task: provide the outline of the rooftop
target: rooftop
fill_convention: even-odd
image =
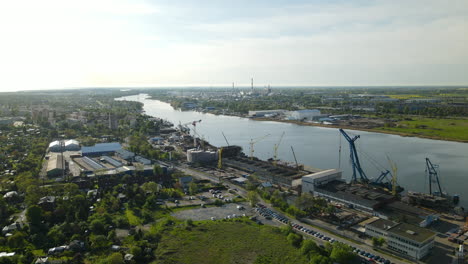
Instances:
[[[370,226],[375,228],[383,230],[387,230],[393,227],[398,224],[392,221],[384,219],[379,219],[367,224],[366,226]]]
[[[401,223],[391,228],[388,232],[407,239],[421,243],[435,236],[437,234],[428,229],[413,225],[405,223]]]
[[[121,149],[122,148],[120,143],[116,142],[111,142],[113,143],[99,143],[93,146],[88,146],[90,147],[83,146],[82,148],[82,152],[84,155],[86,154],[104,152],[113,152]]]

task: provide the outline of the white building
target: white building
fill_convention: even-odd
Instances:
[[[76,140],[70,139],[72,140],[67,140],[64,142],[65,150],[66,151],[76,151],[80,150],[80,146],[78,141]]]
[[[366,225],[366,234],[373,237],[382,237],[386,239],[388,248],[399,253],[418,260],[426,256],[434,246],[434,239],[436,234],[430,230],[406,223],[397,223],[383,219],[379,219]]]
[[[263,110],[249,111],[248,115],[252,117],[268,117],[285,114],[288,111],[279,109],[277,110]]]
[[[54,141],[49,144],[49,151],[54,152],[60,152],[61,150],[61,146],[60,141]]]
[[[311,120],[315,117],[318,116],[322,115],[321,114],[320,110],[314,109],[313,110],[307,109],[308,110],[304,110],[290,111],[288,114],[288,118],[291,120]]]
[[[342,177],[342,171],[335,169],[328,169],[330,170],[326,170],[311,174],[303,176],[302,179],[302,193],[313,193],[315,189],[315,187],[319,186],[324,185],[334,180],[340,180]]]

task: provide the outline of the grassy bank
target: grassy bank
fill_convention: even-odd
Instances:
[[[218,221],[214,222],[201,222],[197,223],[190,230],[178,229],[164,232],[155,253],[158,258],[157,263],[250,263],[254,263],[257,258],[266,257],[271,257],[272,263],[308,263],[307,259],[295,248],[287,241],[285,236],[279,232],[279,229],[267,226],[260,226],[252,222],[225,222]]]
[[[411,135],[424,137],[438,139],[456,141],[464,142],[468,142],[468,119],[446,119],[424,118],[414,118],[409,121],[398,121],[396,127],[384,127],[375,129],[378,131],[389,132],[393,132],[400,133],[404,135]]]

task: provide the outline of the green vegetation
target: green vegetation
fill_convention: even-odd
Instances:
[[[179,228],[164,232],[159,244],[158,248],[155,253],[158,256],[157,263],[252,263],[259,257],[267,257],[271,259],[272,263],[307,263],[307,259],[297,250],[287,242],[286,237],[271,227],[265,226],[261,226],[248,222],[206,222],[199,223],[189,231]]]
[[[387,132],[388,131],[417,136],[422,136],[432,138],[436,138],[440,139],[451,140],[468,141],[468,119],[445,119],[431,118],[414,117],[410,118],[406,118],[409,120],[398,121],[395,127],[388,127],[388,126],[376,129],[378,130]]]

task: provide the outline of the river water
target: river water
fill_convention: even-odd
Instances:
[[[249,141],[270,134],[254,145],[255,156],[265,160],[273,157],[273,146],[278,143],[282,133],[285,133],[278,150],[278,157],[282,160],[294,162],[291,145],[294,149],[298,162],[308,166],[322,169],[339,168],[343,170],[343,175],[348,181],[351,177],[352,170],[349,160],[349,145],[337,129],[309,126],[303,126],[285,123],[268,121],[257,121],[245,118],[210,114],[191,111],[184,111],[176,110],[167,103],[161,101],[147,99],[147,95],[135,95],[116,99],[142,102],[147,115],[165,119],[175,124],[186,123],[196,120],[202,120],[196,127],[198,133],[214,146],[225,146],[226,142],[222,134],[223,131],[230,145],[241,145],[248,156],[250,147]],[[378,177],[383,168],[391,170],[387,156],[397,164],[398,170],[398,181],[406,190],[428,192],[428,181],[425,171],[426,164],[425,160],[426,156],[435,164],[439,165],[439,174],[443,189],[450,194],[460,194],[461,206],[468,207],[468,171],[468,144],[462,143],[418,138],[360,131],[345,130],[350,136],[357,135],[362,137],[355,142],[358,149],[362,167],[369,178]],[[341,145],[341,156],[339,150]]]

